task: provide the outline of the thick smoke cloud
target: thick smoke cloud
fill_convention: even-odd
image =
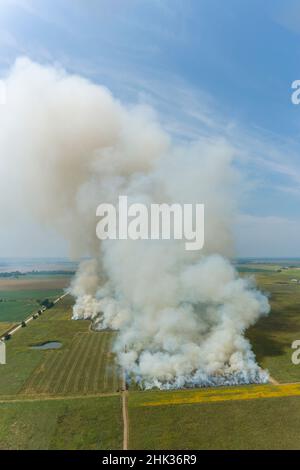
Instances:
[[[252,280],[241,279],[227,259],[234,254],[231,231],[236,211],[235,202],[238,198],[239,179],[232,165],[236,150],[227,142],[217,138],[204,138],[189,144],[175,144],[159,124],[153,110],[142,106],[126,107],[113,98],[108,90],[76,76],[71,76],[56,68],[39,66],[27,59],[19,59],[6,78],[8,103],[0,110],[0,167],[5,183],[2,187],[8,195],[11,187],[17,188],[13,195],[15,201],[20,197],[40,221],[55,227],[70,243],[71,253],[76,256],[89,255],[90,259],[81,263],[71,287],[75,300],[73,319],[92,319],[94,329],[112,328],[119,331],[114,346],[118,361],[129,377],[134,377],[145,387],[171,388],[181,386],[265,382],[269,375],[259,368],[245,334],[246,329],[269,311],[268,301],[255,287]],[[199,252],[189,252],[184,249],[184,241],[107,240],[101,243],[96,237],[96,208],[100,202],[117,203],[118,195],[128,195],[129,202],[158,203],[205,203],[205,248]]]

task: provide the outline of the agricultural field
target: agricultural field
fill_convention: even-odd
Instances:
[[[299,427],[300,423],[300,397],[271,398],[247,400],[232,400],[216,402],[181,404],[172,404],[172,400],[167,404],[169,392],[159,392],[155,399],[161,400],[164,404],[149,407],[154,392],[140,393],[134,392],[129,395],[129,420],[130,424],[129,449],[183,449],[187,450],[200,449],[300,449],[300,443]],[[185,394],[190,394],[190,391],[179,391],[183,399]]]
[[[0,336],[2,336],[15,325],[15,323],[9,322],[0,322]]]
[[[292,363],[291,358],[293,351],[290,346],[295,340],[300,339],[300,284],[293,283],[292,279],[300,279],[300,270],[289,269],[281,272],[263,273],[256,274],[256,279],[258,287],[268,295],[271,307],[271,313],[266,317],[259,320],[254,327],[250,328],[247,333],[252,345],[258,361],[262,367],[269,370],[273,378],[280,382],[296,382],[300,381],[300,366],[296,366]]]
[[[0,329],[3,330],[1,323],[6,322],[20,322],[39,308],[39,302],[47,298],[52,301],[59,296],[63,288],[68,286],[70,278],[67,276],[54,276],[37,275],[33,276],[27,275],[20,278],[0,278]]]
[[[61,351],[54,351],[48,352],[22,388],[21,393],[31,395],[37,394],[56,395],[93,394],[117,391],[120,387],[118,371],[114,363],[112,353],[110,352],[113,335],[109,332],[103,332],[99,333],[79,333],[75,335],[69,347],[65,348]]]
[[[119,372],[110,348],[115,333],[107,331],[96,333],[90,330],[90,321],[71,321],[71,312],[73,300],[70,296],[66,296],[52,308],[46,311],[39,317],[17,332],[7,342],[7,364],[0,369],[0,449],[120,449],[122,445],[122,415]],[[52,341],[61,342],[61,349],[41,350],[31,349],[32,346],[39,345]]]
[[[0,395],[18,394],[25,395],[70,395],[77,394],[81,395],[114,392],[119,389],[119,372],[110,349],[114,336],[113,332],[105,331],[97,333],[89,330],[90,323],[86,321],[70,321],[72,301],[71,297],[67,296],[53,308],[47,311],[43,315],[15,334],[7,343],[7,365],[1,370],[0,381]],[[54,341],[62,343],[61,349],[49,350],[39,350],[31,349],[32,346],[41,344]]]
[[[0,403],[0,449],[51,450],[67,449],[68,450],[79,449],[98,450],[121,449],[122,441],[121,401],[119,396],[111,396],[109,397],[95,397],[74,399],[42,400]]]

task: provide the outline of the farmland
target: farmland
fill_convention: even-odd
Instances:
[[[295,366],[291,360],[292,351],[291,345],[294,340],[300,339],[300,285],[292,283],[291,279],[300,279],[300,270],[291,269],[280,272],[260,273],[256,275],[257,284],[269,297],[271,308],[271,313],[266,317],[259,320],[254,327],[250,328],[247,333],[257,357],[258,361],[263,368],[268,369],[273,377],[280,382],[295,382],[300,381],[300,367]]]
[[[148,392],[149,397],[143,393],[133,392],[129,397],[130,449],[257,449],[299,449],[300,445],[299,427],[300,423],[300,397],[271,398],[252,400],[233,400],[220,402],[150,406],[141,406],[152,394]],[[169,392],[160,392],[161,399],[166,401]],[[181,391],[182,396],[191,392]]]
[[[101,449],[120,449],[122,444],[122,424],[120,418],[121,404],[119,395],[109,397],[93,397],[87,398],[33,401],[0,403],[0,449],[59,449],[88,449],[92,450]]]
[[[46,299],[52,300],[59,296],[62,289],[68,285],[69,281],[69,276],[33,276],[27,275],[17,279],[11,278],[0,278],[0,327],[2,330],[1,323],[6,322],[19,322],[23,320],[34,311],[39,308],[39,301]]]
[[[122,447],[123,429],[122,417],[120,371],[117,367],[112,347],[116,333],[111,331],[92,332],[89,321],[71,321],[73,298],[67,296],[26,327],[21,329],[7,342],[7,364],[0,369],[0,448],[33,449],[118,449]],[[279,265],[247,266],[243,265],[242,275],[255,275],[259,288],[270,296],[271,313],[247,331],[260,365],[269,370],[272,376],[280,385],[255,385],[221,388],[168,391],[142,391],[136,386],[130,387],[128,395],[129,449],[254,449],[274,448],[287,449],[300,447],[300,435],[298,431],[300,424],[300,384],[292,382],[300,382],[300,368],[291,363],[291,344],[298,336],[300,329],[300,284],[292,283],[290,279],[300,279],[300,269],[281,270]],[[33,291],[47,293],[54,289],[61,295],[63,285],[59,288],[59,283],[64,281],[52,278],[47,280],[20,280],[22,287],[5,286],[7,296],[18,294],[20,302],[29,298],[24,292],[32,296]],[[43,350],[30,349],[35,345],[43,344],[50,341],[61,342],[61,349]],[[11,323],[2,323],[4,329]]]
[[[15,323],[9,322],[0,322],[0,336],[4,335],[5,332],[10,329],[15,325]]]
[[[0,381],[0,397],[11,393],[25,395],[65,395],[113,392],[119,389],[119,375],[113,355],[110,351],[114,333],[106,331],[96,333],[89,330],[89,322],[83,321],[70,322],[72,301],[71,297],[65,297],[59,304],[45,313],[39,318],[14,336],[7,344],[7,365],[1,370]],[[48,341],[57,341],[63,343],[60,350],[32,350],[30,346],[43,343]]]
[[[79,333],[73,338],[69,348],[66,348],[61,351],[54,351],[48,352],[43,360],[31,375],[22,389],[21,393],[32,395],[37,394],[56,395],[79,394],[90,394],[102,392],[110,392],[118,390],[119,386],[118,372],[114,363],[110,348],[114,336],[108,332],[98,333]]]
[[[0,434],[0,448],[31,449],[98,449],[121,448],[122,438],[121,399],[118,391],[120,386],[119,373],[111,349],[114,333],[107,331],[96,333],[89,329],[89,321],[70,321],[73,299],[68,295],[51,309],[46,311],[39,318],[17,332],[7,343],[7,364],[0,369],[0,411],[1,415]],[[49,341],[59,341],[63,346],[58,350],[42,350],[30,349],[34,345],[42,344]]]

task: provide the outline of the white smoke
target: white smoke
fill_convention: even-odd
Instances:
[[[127,376],[139,381],[146,388],[157,386],[161,388],[231,384],[267,381],[268,375],[257,364],[249,342],[244,335],[248,327],[269,311],[268,301],[249,280],[240,278],[226,258],[233,254],[231,231],[236,211],[235,202],[238,198],[238,176],[233,168],[234,148],[223,139],[213,138],[183,145],[175,145],[170,137],[160,126],[153,110],[142,106],[127,108],[114,99],[107,89],[76,76],[71,76],[56,68],[39,66],[27,59],[19,59],[6,78],[7,104],[0,109],[0,166],[7,195],[14,181],[14,199],[20,193],[23,201],[41,221],[55,226],[70,242],[71,253],[78,255],[89,255],[92,259],[82,262],[71,287],[75,298],[74,319],[92,319],[94,329],[112,328],[119,331],[114,348],[120,365],[126,370]],[[128,196],[129,202],[158,203],[204,203],[206,212],[205,227],[205,248],[200,252],[189,252],[184,249],[184,241],[153,241],[107,240],[101,243],[96,237],[96,207],[102,202],[116,203],[120,194]]]

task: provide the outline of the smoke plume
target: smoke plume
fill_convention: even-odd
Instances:
[[[153,110],[144,106],[125,106],[116,100],[107,89],[53,67],[45,67],[20,58],[6,77],[7,104],[0,109],[0,169],[3,176],[3,188],[7,195],[13,186],[15,200],[19,197],[41,222],[57,229],[69,242],[72,256],[90,256],[80,266],[71,286],[75,301],[73,319],[91,319],[95,330],[110,328],[119,331],[114,347],[118,362],[128,375],[147,388],[217,385],[268,381],[268,374],[260,369],[245,334],[248,327],[269,311],[268,300],[255,287],[252,279],[240,278],[228,259],[233,255],[232,228],[237,210],[235,203],[239,197],[239,177],[234,168],[235,148],[221,138],[200,138],[198,142],[177,143],[162,128]],[[186,251],[181,240],[107,240],[100,242],[96,236],[96,208],[102,202],[117,203],[119,195],[127,195],[129,202],[154,203],[205,203],[205,245],[202,251]]]

